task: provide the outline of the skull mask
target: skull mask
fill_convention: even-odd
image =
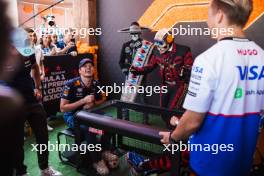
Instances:
[[[136,41],[140,39],[140,33],[131,33],[130,36],[132,40],[132,41]]]
[[[158,31],[155,36],[154,41],[156,43],[154,43],[159,51],[161,55],[162,54],[163,54],[169,50],[170,45],[167,41],[166,39],[169,34],[168,30],[166,29],[162,29]]]

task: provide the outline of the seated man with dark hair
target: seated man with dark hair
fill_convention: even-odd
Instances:
[[[100,86],[99,82],[94,79],[94,65],[92,59],[81,59],[79,66],[79,71],[80,77],[75,78],[68,81],[65,85],[61,100],[60,106],[61,112],[64,112],[64,119],[68,126],[72,129],[74,129],[74,113],[79,110],[84,109],[88,109],[92,108],[96,104],[101,104],[104,100],[103,96],[99,91],[98,85]],[[109,170],[106,164],[108,164],[109,168],[114,168],[118,166],[118,156],[111,153],[110,149],[111,147],[110,141],[112,136],[104,133],[101,138],[101,148],[104,152],[98,151],[89,152],[89,154],[93,163],[93,166],[99,175],[105,175],[109,174]],[[89,127],[82,125],[80,126],[82,135],[84,136],[87,143],[87,145],[92,144],[97,145],[96,133],[89,132]]]

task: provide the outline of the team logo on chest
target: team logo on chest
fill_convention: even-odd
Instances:
[[[82,97],[83,95],[83,88],[79,87],[81,88],[77,88],[76,91],[76,96],[78,97]]]
[[[25,60],[25,62],[24,63],[26,68],[31,67],[31,61],[29,60]]]
[[[81,93],[82,91],[83,93],[83,88],[77,88],[77,92]]]

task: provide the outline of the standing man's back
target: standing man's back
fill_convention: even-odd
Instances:
[[[252,162],[252,157],[254,153],[258,134],[260,119],[260,111],[263,107],[264,94],[264,51],[253,42],[246,39],[225,38],[204,53],[197,57],[194,66],[190,85],[188,95],[185,101],[185,107],[197,112],[208,112],[205,118],[202,126],[200,130],[192,136],[190,140],[191,144],[201,144],[204,146],[208,144],[212,145],[217,144],[217,148],[210,152],[206,151],[191,151],[192,155],[191,164],[194,169],[199,170],[199,173],[207,175],[209,173],[215,176],[218,174],[213,172],[221,168],[222,175],[234,175],[238,173],[246,175]],[[226,149],[220,150],[221,145]],[[213,161],[214,165],[211,164]]]
[[[252,161],[254,152],[256,148],[256,143],[259,131],[262,125],[261,118],[261,112],[264,108],[264,51],[257,45],[246,37],[243,29],[249,18],[253,8],[253,0],[211,0],[208,12],[208,27],[212,30],[217,30],[218,32],[214,37],[218,42],[195,59],[192,70],[191,78],[187,95],[184,104],[186,111],[179,121],[175,116],[170,120],[175,124],[179,124],[172,134],[161,132],[163,143],[168,143],[170,137],[176,141],[178,141],[189,137],[190,149],[190,163],[191,167],[196,174],[202,176],[248,176],[253,163]]]

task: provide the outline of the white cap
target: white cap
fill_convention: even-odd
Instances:
[[[161,29],[156,33],[156,34],[154,38],[154,40],[163,41],[164,41],[164,38],[167,37],[165,36],[169,34],[169,30],[165,28]]]

